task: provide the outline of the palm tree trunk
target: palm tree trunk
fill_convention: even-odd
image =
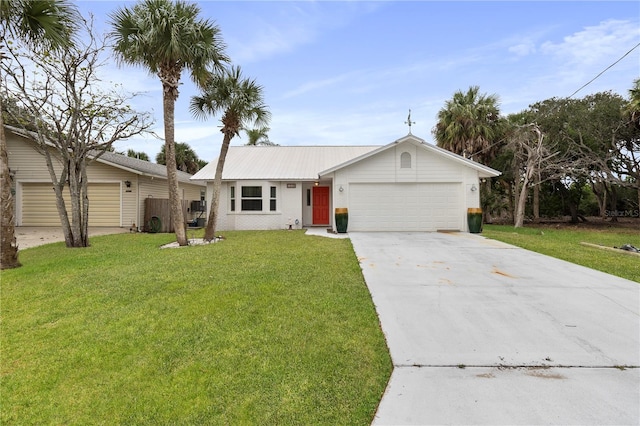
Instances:
[[[18,259],[18,248],[15,235],[14,200],[11,190],[12,185],[8,161],[8,156],[6,138],[4,130],[4,124],[0,113],[0,179],[1,193],[0,220],[1,224],[0,247],[0,269],[7,269],[19,267],[21,265]],[[0,99],[0,112],[2,108]]]
[[[226,157],[232,136],[228,133],[225,132],[217,165],[214,180],[212,201],[210,204],[210,210],[203,240],[208,241],[212,241],[215,237],[219,206],[219,202],[222,179],[222,174]]]
[[[177,241],[180,246],[186,246],[188,243],[186,236],[186,232],[182,206],[179,191],[177,172],[174,135],[175,131],[174,118],[175,100],[168,91],[170,89],[164,88],[163,93],[164,126],[165,136],[165,150],[169,195],[169,199],[172,222]]]

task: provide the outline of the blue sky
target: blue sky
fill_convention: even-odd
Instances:
[[[200,1],[201,15],[214,21],[219,26],[233,64],[241,66],[245,76],[253,78],[264,87],[266,102],[272,113],[270,140],[281,145],[384,145],[406,135],[408,109],[412,110],[412,133],[435,144],[431,131],[438,112],[455,91],[478,85],[482,93],[499,95],[501,112],[505,115],[521,111],[532,103],[554,97],[569,96],[640,43],[640,2],[593,1],[589,2],[534,1],[463,2],[411,1],[304,1]],[[188,110],[189,98],[198,92],[184,73],[179,100],[176,105],[176,141],[188,143],[203,160],[210,161],[217,157],[222,139],[218,116],[205,121],[193,119]],[[107,80],[123,82],[128,90],[143,93],[132,102],[135,109],[153,111],[156,120],[156,133],[162,135],[162,101],[160,80],[141,69],[127,66],[119,67],[112,61],[106,70]],[[640,46],[577,94],[577,98],[596,92],[610,90],[626,97],[634,79],[640,77],[640,51]],[[122,6],[132,6],[135,2],[117,1],[78,1],[82,14],[93,13],[100,28],[106,31],[108,14]],[[150,137],[119,142],[115,149],[145,151],[153,160],[163,142]],[[231,141],[235,146],[247,143],[244,137]]]

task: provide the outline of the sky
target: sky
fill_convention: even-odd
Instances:
[[[634,80],[640,77],[640,1],[470,1],[353,1],[200,1],[201,17],[212,20],[219,28],[232,64],[241,67],[243,74],[264,87],[265,102],[271,113],[269,140],[280,145],[386,145],[408,134],[407,117],[411,109],[412,133],[430,143],[435,143],[432,133],[439,111],[456,91],[466,91],[472,86],[479,86],[481,94],[498,95],[502,115],[520,112],[533,103],[554,97],[581,97],[603,91],[611,91],[627,97]],[[175,140],[190,145],[202,160],[211,161],[218,156],[222,139],[219,116],[196,120],[189,112],[189,100],[200,92],[184,72],[175,114]],[[142,68],[120,65],[109,59],[105,68],[105,82],[124,83],[125,89],[139,94],[131,101],[134,109],[151,112],[155,118],[154,132],[163,137],[161,82]],[[83,15],[93,14],[99,31],[109,31],[109,15],[119,8],[134,6],[132,1],[81,1],[76,2]],[[150,136],[117,142],[116,151],[144,151],[153,160],[163,144],[162,140]],[[246,145],[247,137],[232,139],[232,145]]]

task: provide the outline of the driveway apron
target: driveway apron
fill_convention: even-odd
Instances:
[[[394,370],[372,424],[635,424],[640,424],[640,284],[472,234],[462,233],[349,233],[351,240],[380,319],[394,365]]]

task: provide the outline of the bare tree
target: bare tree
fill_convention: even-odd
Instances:
[[[522,227],[524,223],[525,210],[527,195],[529,188],[532,183],[539,185],[542,181],[541,176],[544,174],[550,177],[555,175],[562,167],[558,161],[559,152],[552,152],[549,146],[544,145],[544,135],[537,124],[529,124],[516,127],[511,136],[507,147],[514,153],[514,168],[520,172],[519,178],[515,179],[517,202],[515,207],[514,222],[514,227]]]
[[[30,49],[56,49],[71,42],[72,35],[75,30],[77,12],[71,3],[65,0],[41,0],[37,2],[21,0],[2,0],[0,4],[0,56],[0,63],[5,60],[3,49],[6,43],[11,43],[15,38],[27,44]],[[0,263],[0,269],[15,268],[21,266],[18,257],[18,249],[15,236],[14,200],[11,190],[12,182],[9,170],[7,148],[2,114],[0,114]],[[0,110],[3,102],[0,96]]]
[[[7,59],[2,61],[3,88],[5,97],[15,101],[19,109],[27,112],[31,118],[29,125],[36,131],[28,131],[25,125],[23,133],[34,140],[40,153],[44,156],[56,196],[56,204],[63,230],[67,247],[88,247],[88,223],[89,201],[87,190],[87,164],[98,159],[104,152],[111,149],[114,142],[143,132],[151,126],[149,115],[136,113],[127,103],[132,97],[104,84],[96,74],[103,65],[102,57],[107,47],[104,40],[99,40],[94,36],[91,22],[83,22],[84,39],[59,51],[49,51],[29,52],[20,42],[6,46]],[[66,204],[63,194],[66,188],[69,192],[70,210]],[[21,122],[15,116],[13,122]]]

